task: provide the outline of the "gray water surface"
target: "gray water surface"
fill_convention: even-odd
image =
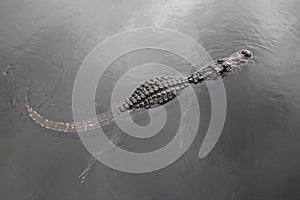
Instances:
[[[50,199],[100,199],[111,200],[128,199],[227,199],[234,200],[299,199],[300,173],[300,133],[300,95],[299,91],[300,61],[300,0],[258,0],[248,1],[226,0],[183,0],[139,1],[135,0],[79,1],[56,0],[47,2],[34,0],[0,1],[0,128],[0,199]],[[153,26],[169,28],[183,32],[197,41],[207,50],[214,59],[227,56],[239,49],[246,48],[254,52],[257,62],[225,81],[227,100],[227,115],[223,131],[219,141],[211,153],[204,159],[198,159],[198,152],[203,138],[202,131],[206,129],[209,118],[209,96],[205,89],[199,95],[199,103],[202,108],[199,134],[190,148],[181,158],[167,168],[149,174],[129,174],[116,171],[98,163],[85,184],[80,184],[77,176],[85,167],[90,155],[79,140],[67,138],[57,137],[32,123],[25,112],[23,95],[27,80],[32,80],[32,103],[41,113],[54,120],[72,120],[71,106],[72,88],[76,73],[87,54],[100,42],[119,32],[133,28]],[[187,74],[191,72],[184,62],[177,57],[152,50],[136,52],[122,57],[113,64],[106,77],[114,81],[120,76],[133,57],[137,57],[142,61],[154,60],[174,67]],[[110,91],[108,90],[96,95],[98,103],[104,106]]]

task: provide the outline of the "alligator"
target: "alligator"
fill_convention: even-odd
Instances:
[[[128,98],[114,111],[110,110],[100,114],[93,118],[87,120],[76,122],[59,122],[48,119],[39,114],[31,105],[27,93],[25,96],[25,104],[29,117],[37,124],[46,129],[59,132],[70,135],[76,135],[79,133],[92,131],[100,128],[104,128],[111,125],[116,117],[123,113],[129,113],[133,111],[137,111],[143,109],[149,109],[168,103],[181,93],[186,88],[194,84],[198,84],[207,81],[215,80],[220,77],[224,77],[230,74],[230,72],[235,71],[243,65],[247,64],[253,57],[253,53],[248,50],[244,49],[236,52],[225,58],[220,58],[211,62],[201,69],[196,71],[188,76],[163,76],[154,78],[146,81],[139,85],[133,92],[129,98]],[[93,156],[87,166],[87,167],[79,176],[82,184],[85,180],[96,160]],[[100,153],[100,154],[110,150],[116,144],[120,143],[120,139],[116,135],[110,138],[111,144],[107,144]]]

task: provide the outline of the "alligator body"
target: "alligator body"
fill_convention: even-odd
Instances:
[[[153,108],[166,103],[170,101],[180,94],[183,90],[193,84],[198,84],[207,81],[211,81],[216,79],[221,76],[222,77],[226,76],[236,69],[247,63],[253,56],[252,52],[248,50],[241,50],[234,53],[230,56],[225,58],[221,58],[213,61],[203,68],[186,77],[163,76],[146,81],[136,88],[128,99],[124,100],[123,104],[118,107],[115,112],[109,111],[103,113],[91,119],[78,122],[58,122],[47,119],[34,110],[29,101],[28,95],[26,94],[25,105],[30,118],[36,123],[42,127],[51,130],[65,133],[66,134],[77,134],[77,132],[87,132],[108,126],[114,121],[114,118],[125,112],[130,112],[136,110]],[[91,168],[95,162],[95,158],[92,158],[87,167],[79,177],[81,178],[81,182],[84,182]],[[113,137],[109,140],[114,144],[121,142],[117,137]],[[106,152],[110,149],[110,144],[107,145],[101,153]]]

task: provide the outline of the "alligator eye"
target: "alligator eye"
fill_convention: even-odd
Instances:
[[[251,53],[250,52],[246,50],[242,50],[240,53],[247,58],[250,58],[251,57]]]
[[[224,63],[222,66],[225,72],[229,72],[231,69],[231,65],[227,64],[229,63]]]
[[[227,69],[231,67],[228,63],[226,63],[222,65],[223,67]]]
[[[217,63],[220,64],[224,63],[224,60],[222,59],[217,59]]]

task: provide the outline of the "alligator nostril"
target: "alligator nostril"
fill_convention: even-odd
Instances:
[[[251,56],[251,53],[249,51],[243,50],[242,49],[241,54],[248,58],[252,57]]]

